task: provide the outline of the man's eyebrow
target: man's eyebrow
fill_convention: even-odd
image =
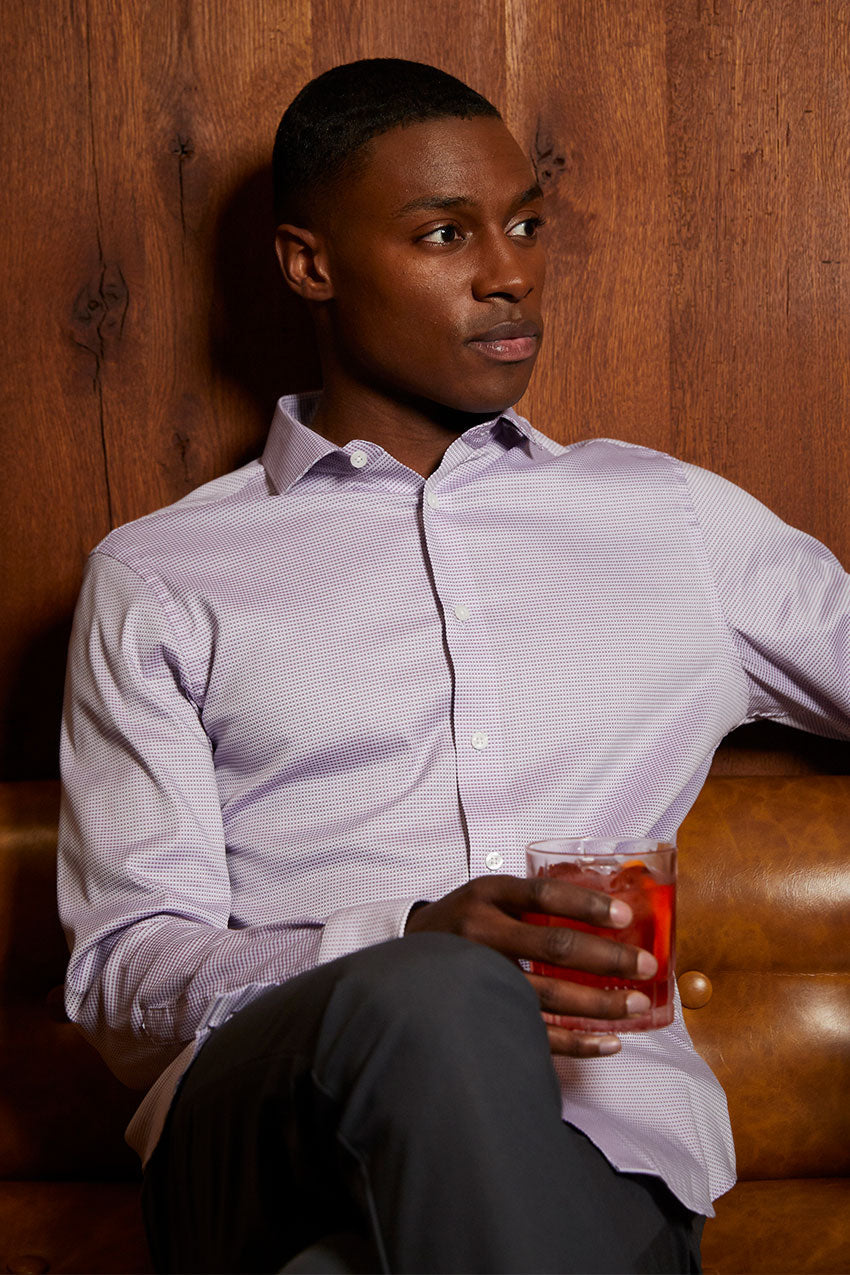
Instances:
[[[412,212],[425,211],[441,211],[461,207],[480,208],[480,203],[472,198],[463,196],[439,196],[435,195],[409,201],[393,214],[394,218],[399,218]],[[530,201],[543,198],[544,193],[539,183],[535,183],[516,197],[511,204],[511,211]]]
[[[544,198],[544,192],[539,183],[535,182],[518,196],[511,206],[512,210],[515,210],[525,203]]]

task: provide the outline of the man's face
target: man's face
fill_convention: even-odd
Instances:
[[[395,397],[423,399],[463,412],[492,415],[517,401],[525,391],[538,351],[542,329],[540,306],[545,270],[544,252],[537,233],[543,196],[527,158],[500,119],[487,117],[468,119],[447,118],[395,129],[371,141],[363,167],[337,185],[320,226],[332,292],[323,316],[333,348],[348,375]]]

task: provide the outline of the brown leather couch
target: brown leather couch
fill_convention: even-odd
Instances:
[[[706,1273],[850,1272],[850,798],[850,776],[786,778],[711,778],[680,834],[679,982],[694,1041],[727,1090],[738,1152],[741,1183],[718,1203],[718,1218],[706,1225],[703,1248]],[[139,1215],[136,1159],[123,1144],[122,1131],[138,1097],[119,1085],[62,1014],[60,986],[67,952],[55,914],[54,887],[57,787],[42,783],[0,785],[0,1067],[2,1071],[0,1141],[0,1272],[147,1272],[150,1268]]]

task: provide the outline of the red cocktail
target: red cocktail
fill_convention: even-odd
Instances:
[[[569,918],[541,913],[524,914],[523,919],[534,924],[567,927],[612,938],[650,951],[658,961],[658,973],[649,980],[619,979],[541,962],[531,962],[531,972],[607,989],[637,989],[650,997],[650,1009],[639,1015],[615,1021],[544,1014],[545,1019],[553,1024],[585,1031],[633,1031],[668,1026],[674,1018],[673,984],[675,955],[675,905],[676,849],[671,844],[645,840],[627,841],[574,840],[537,842],[527,848],[528,876],[555,876],[569,879],[574,884],[610,894],[630,904],[634,919],[624,928],[602,928]]]

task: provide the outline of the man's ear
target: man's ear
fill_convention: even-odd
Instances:
[[[327,301],[334,295],[328,269],[327,257],[321,235],[305,228],[289,224],[280,224],[275,233],[275,249],[283,275],[289,287],[306,301]]]

